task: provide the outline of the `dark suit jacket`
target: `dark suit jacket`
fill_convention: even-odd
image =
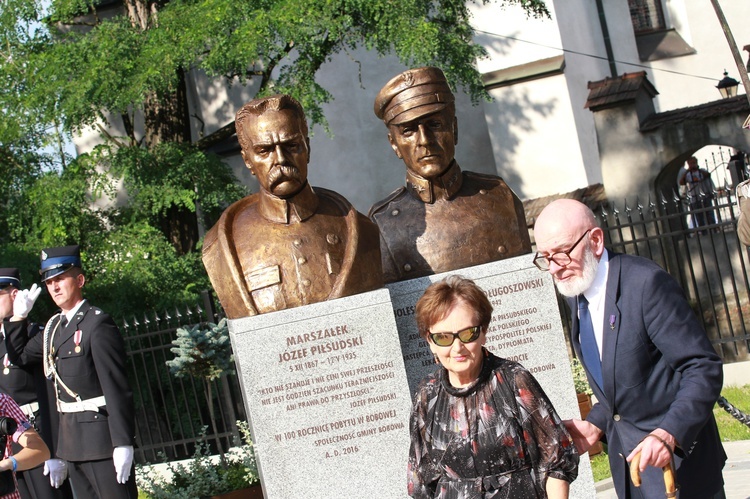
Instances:
[[[133,397],[126,371],[126,356],[124,342],[117,327],[109,315],[85,301],[68,324],[58,329],[54,336],[55,363],[58,374],[67,386],[84,400],[104,395],[107,405],[98,412],[61,413],[60,418],[57,457],[70,461],[85,461],[111,459],[114,447],[134,444],[135,433]],[[6,322],[6,343],[13,362],[24,365],[42,362],[44,333],[28,339],[13,323]],[[62,387],[58,387],[57,394],[61,401],[70,402],[76,401]],[[75,333],[79,329],[81,333],[80,351],[76,352]],[[53,330],[59,320],[57,315],[51,325]]]
[[[677,482],[681,488],[680,498],[710,498],[723,484],[721,472],[726,458],[718,433],[712,410],[721,390],[723,377],[722,363],[689,305],[678,283],[658,265],[644,258],[610,253],[609,271],[606,292],[603,331],[602,365],[603,387],[596,387],[584,362],[591,386],[598,401],[586,419],[605,432],[614,484],[619,497],[663,497],[665,491],[661,470],[650,467],[642,475],[643,483],[640,490],[631,485],[625,459],[644,437],[656,428],[662,428],[674,436],[680,446],[675,453]],[[572,312],[571,343],[578,359],[582,359],[579,339],[576,298],[567,299]]]

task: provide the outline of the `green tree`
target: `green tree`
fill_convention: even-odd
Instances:
[[[335,96],[316,82],[316,72],[336,53],[364,46],[380,55],[395,54],[405,66],[434,65],[441,67],[454,86],[464,88],[475,101],[487,97],[474,64],[486,51],[474,42],[466,0],[180,0],[3,0],[0,12],[0,108],[5,115],[0,127],[0,174],[0,190],[8,191],[0,224],[0,241],[36,254],[42,245],[82,243],[102,283],[114,283],[113,275],[132,276],[136,269],[148,272],[143,286],[148,290],[166,276],[173,276],[184,294],[200,243],[200,227],[212,224],[223,207],[243,194],[226,166],[205,151],[235,133],[233,123],[194,141],[190,134],[186,79],[189,71],[199,69],[230,84],[258,83],[259,94],[288,93],[300,100],[312,124],[328,127],[321,107]],[[86,126],[99,130],[105,143],[83,158],[67,159],[60,143]],[[115,181],[121,180],[130,200],[107,210],[90,205],[103,194],[115,195],[119,188]],[[531,16],[549,16],[543,0],[499,0],[501,4],[518,4]],[[128,255],[128,245],[150,247],[141,261],[130,259],[108,260],[102,255]],[[165,297],[158,294],[142,296],[142,304],[164,303]],[[167,255],[163,241],[173,246],[175,255]]]
[[[301,101],[313,124],[326,124],[320,105],[333,99],[331,94],[315,82],[316,72],[333,54],[362,45],[382,55],[394,53],[407,65],[433,64],[442,67],[450,80],[463,86],[477,99],[485,95],[474,62],[486,52],[475,44],[466,0],[222,0],[123,0],[122,4],[93,0],[52,0],[46,12],[40,0],[5,0],[0,21],[0,40],[9,52],[0,65],[0,77],[24,89],[15,100],[22,110],[33,110],[34,119],[61,125],[65,131],[74,131],[83,126],[122,124],[126,135],[119,143],[144,144],[148,150],[162,142],[190,142],[185,84],[185,71],[198,67],[213,76],[260,82],[260,93],[290,93]],[[504,0],[500,3],[521,5],[531,16],[549,15],[543,0]],[[201,149],[232,132],[231,126],[197,142]],[[136,111],[143,111],[146,132],[139,138],[134,127]]]
[[[189,328],[178,328],[171,350],[175,355],[174,359],[166,361],[171,373],[178,377],[191,377],[202,380],[214,435],[218,435],[214,414],[212,390],[212,382],[225,374],[233,372],[233,355],[228,330],[227,319],[222,319],[218,325],[213,323],[197,324]],[[220,450],[223,460],[225,454]]]

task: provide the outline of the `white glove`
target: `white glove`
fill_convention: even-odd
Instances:
[[[113,461],[117,476],[117,482],[123,484],[128,481],[134,456],[134,452],[132,444],[127,446],[119,446],[114,448],[113,455]]]
[[[26,318],[33,307],[34,303],[41,293],[41,289],[35,282],[30,289],[23,290],[19,290],[14,300],[13,307],[13,315],[16,317]]]
[[[68,470],[66,461],[59,459],[53,458],[45,461],[43,473],[45,477],[49,474],[51,487],[58,488],[63,484],[68,474]]]

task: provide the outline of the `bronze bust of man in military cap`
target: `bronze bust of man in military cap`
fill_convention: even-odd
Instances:
[[[299,306],[373,290],[383,286],[377,227],[340,195],[330,190],[310,186],[307,181],[307,171],[310,154],[307,122],[301,105],[287,94],[252,100],[236,113],[236,130],[245,164],[258,179],[260,190],[228,207],[204,239],[203,261],[213,286],[228,318],[232,319]]]
[[[434,66],[404,71],[392,79],[381,89],[375,100],[374,112],[388,127],[388,139],[394,152],[406,165],[406,187],[401,187],[385,199],[372,206],[368,216],[378,225],[381,235],[381,250],[385,282],[393,282],[469,267],[531,252],[530,240],[521,201],[500,177],[462,171],[453,156],[458,139],[458,128],[453,94],[442,71]]]

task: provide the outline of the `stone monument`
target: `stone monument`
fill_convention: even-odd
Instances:
[[[409,445],[408,421],[410,410],[410,395],[388,290],[382,289],[355,296],[229,321],[229,328],[239,376],[249,417],[265,498],[269,499],[298,497],[325,498],[376,497],[385,499],[406,497],[406,467]]]

